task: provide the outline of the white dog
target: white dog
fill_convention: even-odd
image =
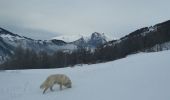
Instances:
[[[53,87],[52,89],[53,85],[58,84],[60,85],[60,90],[62,90],[62,86],[64,86],[68,88],[71,88],[72,87],[72,83],[70,79],[68,79],[70,78],[63,74],[53,74],[55,75],[51,75],[48,77],[47,78],[40,87],[42,89],[44,89],[43,94],[44,94],[47,89],[50,88],[51,91],[53,91]]]

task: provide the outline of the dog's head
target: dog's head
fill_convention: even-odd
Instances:
[[[69,82],[68,82],[64,85],[65,87],[70,88],[72,87],[72,84],[70,80]]]
[[[45,84],[44,83],[40,85],[40,89],[44,89],[45,88]]]

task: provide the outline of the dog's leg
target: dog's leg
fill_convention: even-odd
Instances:
[[[46,87],[43,92],[43,94],[44,94],[49,87]]]
[[[62,84],[60,84],[60,90],[62,90]]]
[[[51,91],[55,91],[53,89],[53,86],[51,86],[50,89]]]

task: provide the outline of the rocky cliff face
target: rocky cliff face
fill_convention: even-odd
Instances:
[[[82,37],[79,39],[73,42],[72,43],[76,45],[81,48],[81,47],[84,48],[88,48],[95,49],[95,48],[104,44],[108,41],[107,38],[104,33],[101,33],[95,32],[93,33],[92,33],[90,37]]]

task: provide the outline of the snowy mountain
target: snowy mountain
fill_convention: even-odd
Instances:
[[[14,49],[19,46],[20,46],[26,49],[27,48],[33,50],[37,52],[41,51],[45,51],[49,53],[52,53],[58,50],[74,50],[78,47],[76,45],[67,43],[63,41],[59,40],[36,40],[32,39],[22,36],[20,36],[16,34],[14,34],[4,29],[0,28],[0,55],[2,59],[2,60],[9,55],[13,53]]]
[[[26,37],[15,34],[12,33],[4,29],[0,28],[0,60],[5,60],[7,56],[11,55],[16,47],[20,46],[26,49],[27,48],[33,50],[37,52],[41,51],[45,51],[49,53],[52,53],[59,50],[68,50],[72,51],[77,49],[77,45],[79,48],[80,46],[84,48],[93,48],[93,49],[100,45],[101,45],[107,42],[106,37],[104,34],[96,33],[98,32],[93,33],[90,37],[83,37],[79,38],[73,42],[69,42],[69,43],[62,40],[61,39],[61,38],[49,40],[36,40]],[[64,40],[69,38],[63,38]],[[76,39],[75,36],[74,39]]]
[[[155,26],[146,27],[139,29],[119,39],[110,41],[110,39],[103,33],[94,32],[89,36],[82,36],[82,37],[78,39],[76,38],[79,38],[75,36],[71,37],[72,39],[65,38],[60,36],[60,40],[55,39],[49,40],[36,40],[14,34],[4,29],[0,28],[0,62],[5,60],[10,55],[13,53],[16,47],[20,46],[26,49],[27,48],[36,51],[36,52],[45,51],[50,54],[51,54],[57,51],[71,52],[75,50],[79,50],[83,49],[95,52],[95,54],[94,61],[99,62],[114,60],[125,57],[130,54],[131,54],[143,51],[149,52],[156,51],[166,50],[170,48],[169,46],[170,38],[170,20],[165,22],[164,22],[154,25]],[[66,39],[70,41],[72,40],[72,42],[68,42],[62,41]],[[77,40],[73,41],[73,39],[77,39]],[[88,63],[90,62],[85,62]]]
[[[36,40],[26,37],[15,34],[4,29],[0,28],[0,62],[4,61],[7,58],[13,53],[16,47],[21,46],[23,48],[33,50],[37,52],[44,51],[45,51],[50,54],[55,52],[58,51],[72,51],[77,50],[78,47],[86,48],[90,49],[94,49],[98,46],[103,44],[107,42],[106,37],[104,34],[101,34],[96,32],[91,35],[92,36],[86,37],[85,36],[80,38],[72,42],[68,42],[62,41],[68,38],[61,38],[49,40]],[[71,36],[72,39],[77,39],[73,36]]]
[[[169,58],[170,60],[170,52],[168,49],[167,51],[152,53],[140,53],[136,55],[131,55],[123,59],[118,60],[110,62],[90,65],[84,65],[81,67],[79,66],[55,69],[49,69],[13,70],[0,71],[0,80],[1,78],[0,87],[0,100],[36,100],[34,99],[41,100],[71,100],[69,99],[78,100],[169,100],[170,98],[170,94],[169,96],[170,90],[170,66],[169,68],[170,63]],[[59,90],[59,86],[57,85],[54,86],[54,91],[52,92],[49,90],[44,94],[41,93],[44,91],[39,88],[42,83],[49,75],[54,74],[59,74],[65,74],[71,78],[72,82],[72,88],[68,89]]]
[[[68,43],[76,41],[81,39],[82,37],[85,41],[86,39],[86,42],[92,38],[90,37],[96,38],[100,38],[104,40],[109,41],[113,40],[113,37],[111,36],[109,36],[103,33],[93,32],[95,33],[93,33],[89,35],[80,34],[76,35],[75,34],[71,35],[63,35],[52,38],[53,39],[60,40],[64,41]]]
[[[130,52],[132,53],[142,51],[149,51],[149,49],[151,49],[150,51],[160,51],[166,49],[164,48],[169,49],[170,47],[169,48],[170,36],[170,20],[168,20],[168,21],[157,24],[153,26],[147,27],[142,28],[135,31],[117,40],[110,41],[103,45],[104,49],[106,47],[119,48],[121,52],[122,51],[126,51],[126,53]],[[155,46],[158,47],[159,47],[159,49],[157,48],[156,50]],[[155,48],[154,50],[152,49]]]
[[[81,35],[60,35],[62,36],[58,36],[51,39],[61,40],[67,42],[67,43],[72,42],[81,38],[81,37],[85,37]]]
[[[14,48],[18,46],[22,46],[23,48],[27,48],[32,49],[38,52],[38,51],[42,51],[53,52],[57,50],[61,50],[68,49],[73,50],[77,47],[75,45],[71,44],[67,44],[66,42],[59,40],[36,40],[22,36],[20,36],[16,34],[14,34],[3,29],[1,29],[2,31],[0,33],[0,37],[4,43],[8,44],[9,45]]]
[[[72,42],[74,44],[78,46],[79,47],[80,47],[95,48],[104,44],[110,40],[104,33],[101,33],[95,32],[90,35],[92,36],[86,36],[85,38],[85,36],[80,38],[80,39],[77,40]]]
[[[95,33],[93,33],[89,35],[71,35],[67,36],[67,35],[55,37],[51,39],[54,39],[61,40],[66,42],[69,43],[73,44],[79,47],[80,48],[87,48],[94,49],[99,46],[104,44],[109,41],[113,40],[114,39],[110,37],[103,33],[93,32]]]

